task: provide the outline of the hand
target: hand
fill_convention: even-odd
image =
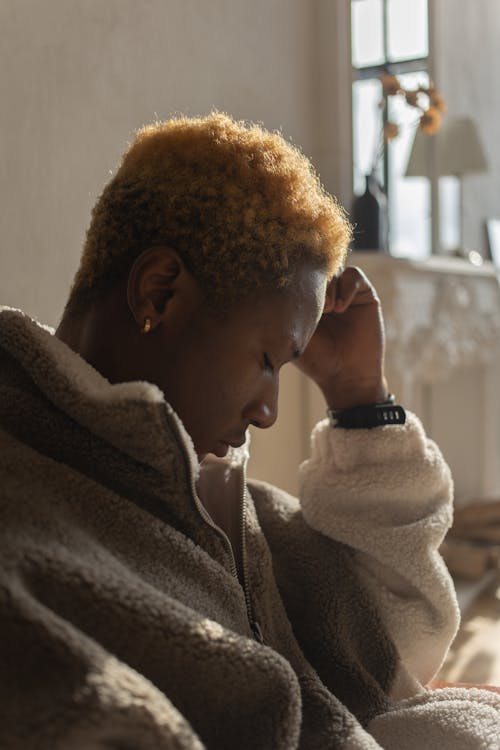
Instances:
[[[302,356],[295,364],[317,384],[322,391],[329,407],[338,409],[379,402],[387,398],[388,392],[384,372],[384,327],[380,302],[374,288],[361,270],[354,267],[347,267],[340,276],[332,279],[327,288],[324,311],[316,330]]]

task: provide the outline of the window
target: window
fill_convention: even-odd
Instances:
[[[430,201],[430,184],[426,178],[405,178],[404,174],[414,136],[416,116],[414,110],[398,97],[383,100],[379,76],[383,73],[395,74],[405,88],[428,85],[428,13],[427,0],[351,0],[352,57],[353,79],[352,97],[353,117],[353,181],[355,194],[364,192],[365,176],[373,170],[387,193],[389,210],[389,247],[393,255],[416,258],[423,258],[430,254],[431,244]],[[388,120],[397,121],[400,126],[399,136],[385,145],[383,141],[383,125]]]

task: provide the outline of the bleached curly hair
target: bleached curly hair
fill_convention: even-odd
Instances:
[[[136,257],[147,248],[159,244],[167,245],[177,251],[206,294],[207,302],[215,309],[227,308],[238,298],[261,291],[281,289],[289,283],[295,270],[304,264],[323,269],[331,277],[344,262],[351,236],[351,228],[342,208],[323,188],[309,160],[280,134],[267,131],[259,125],[234,120],[226,114],[214,112],[207,116],[196,118],[179,117],[147,126],[138,131],[115,175],[107,185],[93,209],[79,268],[75,277],[67,308],[75,312],[107,291],[116,281],[126,277]]]

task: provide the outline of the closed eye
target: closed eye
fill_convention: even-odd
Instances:
[[[263,356],[263,365],[264,369],[268,371],[272,374],[274,374],[275,370],[275,369],[271,361],[266,353],[264,353]]]

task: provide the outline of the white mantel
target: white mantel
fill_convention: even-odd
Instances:
[[[386,361],[388,381],[399,402],[420,416],[429,435],[437,441],[450,465],[454,476],[457,503],[464,503],[477,498],[500,496],[500,287],[498,273],[490,263],[477,267],[464,260],[452,258],[434,257],[424,261],[397,259],[384,254],[360,252],[351,256],[350,263],[360,266],[374,282],[383,304],[387,341]],[[309,388],[310,425],[325,411],[322,400],[313,388]]]

